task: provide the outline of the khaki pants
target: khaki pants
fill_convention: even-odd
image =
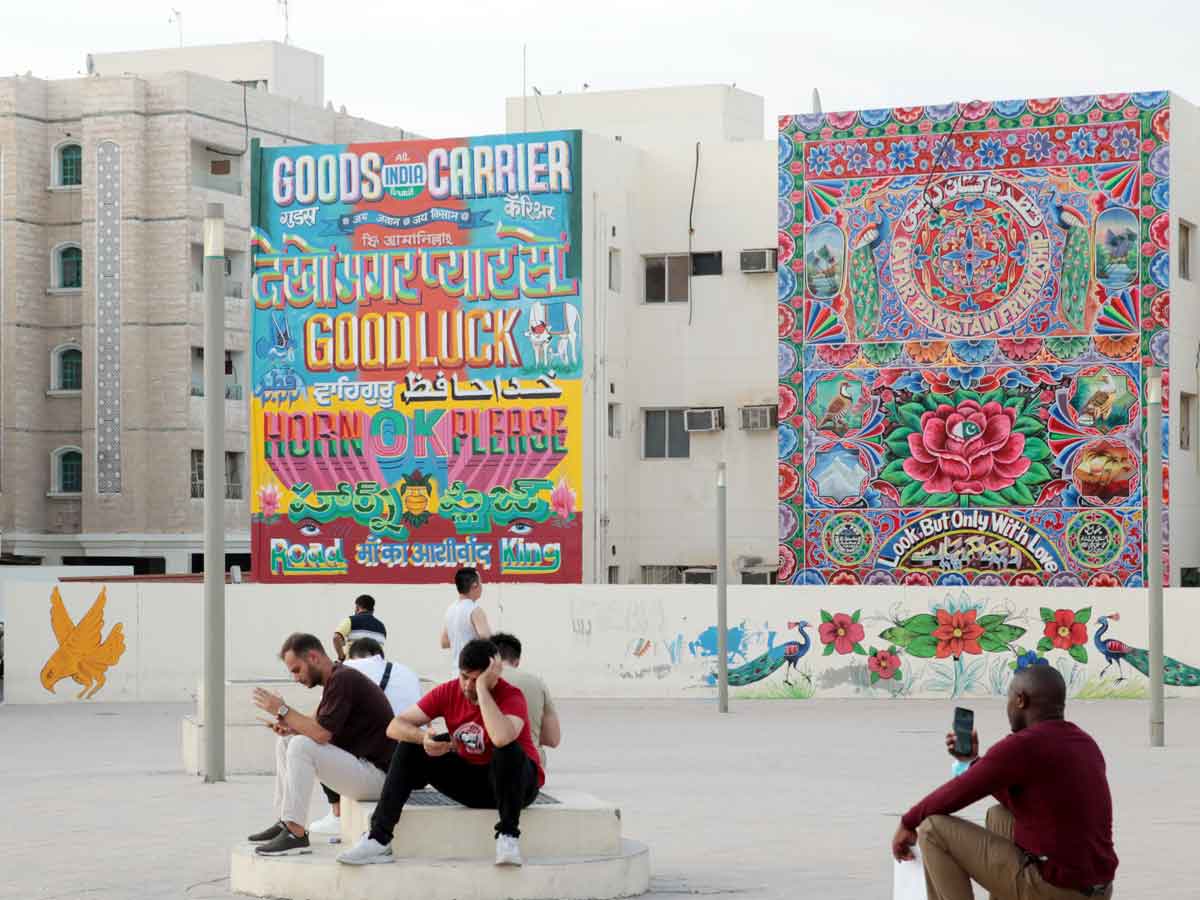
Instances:
[[[1004,806],[996,805],[987,811],[987,829],[957,817],[940,815],[928,817],[918,828],[918,841],[925,869],[928,900],[973,900],[972,880],[988,890],[992,900],[1083,900],[1081,892],[1050,885],[1044,880],[1035,864],[1026,864],[1025,854],[1013,842],[1013,816]],[[1104,894],[1096,895],[1096,900],[1110,900],[1113,891],[1111,887]]]
[[[294,735],[278,738],[276,748],[275,812],[279,819],[307,827],[309,806],[314,786],[318,779],[344,797],[357,800],[378,800],[387,774],[365,759],[356,758],[347,752],[331,744],[322,745],[305,736]]]

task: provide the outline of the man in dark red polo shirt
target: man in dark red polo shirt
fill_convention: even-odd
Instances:
[[[533,742],[526,700],[519,689],[502,679],[502,664],[496,646],[488,639],[474,639],[464,646],[459,657],[460,677],[437,686],[413,706],[393,719],[386,734],[398,742],[368,833],[354,847],[338,855],[338,862],[353,865],[393,862],[391,844],[396,824],[412,791],[430,785],[457,802],[472,808],[497,809],[500,817],[496,827],[496,865],[522,865],[518,844],[520,812],[534,801],[544,780],[539,754]],[[449,732],[436,735],[421,728],[437,717],[444,717]]]
[[[1066,685],[1057,670],[1045,664],[1018,670],[1009,689],[1007,711],[1013,733],[978,757],[978,736],[974,736],[970,768],[923,799],[903,816],[892,842],[893,855],[899,860],[913,859],[912,845],[918,843],[924,864],[929,900],[972,900],[972,880],[988,890],[994,900],[1078,900],[1082,896],[1109,900],[1118,863],[1112,843],[1112,808],[1103,755],[1094,740],[1080,728],[1064,720]],[[987,829],[952,815],[989,794],[1000,802],[987,813]],[[947,746],[953,748],[953,736],[947,736]]]

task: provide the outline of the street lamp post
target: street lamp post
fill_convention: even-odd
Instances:
[[[1148,370],[1146,388],[1147,412],[1147,519],[1145,527],[1148,554],[1147,569],[1150,669],[1150,742],[1153,747],[1165,746],[1164,677],[1164,616],[1162,550],[1162,377],[1160,368],[1153,367]]]
[[[717,475],[717,542],[718,564],[717,576],[718,697],[719,712],[728,713],[728,673],[727,596],[728,573],[727,560],[727,506],[726,463],[722,461],[718,466]]]

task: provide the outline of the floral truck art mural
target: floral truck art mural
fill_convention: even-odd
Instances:
[[[778,149],[779,503],[781,581],[799,584],[1141,586],[1145,577],[1145,383],[1149,366],[1167,369],[1170,292],[1169,94],[1150,93],[988,102],[781,117]],[[933,624],[922,619],[916,646],[934,651]],[[965,622],[968,642],[1000,639]]]

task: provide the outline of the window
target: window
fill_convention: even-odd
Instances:
[[[700,276],[721,275],[723,270],[722,261],[722,254],[719,250],[714,252],[698,252],[692,254],[692,276]]]
[[[620,567],[615,565],[609,565],[607,572],[607,584],[620,584]]]
[[[689,568],[684,570],[683,575],[683,583],[688,584],[715,584],[716,580],[716,570],[712,568]]]
[[[57,153],[57,178],[55,183],[59,186],[68,187],[76,187],[81,185],[82,177],[82,153],[80,145],[71,143],[59,147]]]
[[[620,404],[614,403],[608,403],[608,410],[607,429],[609,438],[615,438],[620,436]]]
[[[648,256],[644,258],[645,274],[645,292],[644,299],[646,303],[687,302],[689,295],[688,283],[690,268],[689,254],[670,255]]]
[[[244,453],[225,452],[225,500],[239,500],[243,498],[242,475]],[[204,450],[192,450],[190,472],[191,497],[195,499],[202,499],[204,495]]]
[[[79,447],[62,447],[54,451],[52,455],[51,492],[57,494],[78,494],[82,492],[82,455]]]
[[[741,583],[749,585],[770,585],[777,584],[777,570],[766,571],[756,570],[745,570],[741,572]]]
[[[646,565],[641,567],[642,583],[647,584],[683,584],[683,567],[667,565]]]
[[[1181,450],[1192,450],[1192,433],[1194,425],[1196,409],[1196,395],[1189,393],[1181,393],[1180,402],[1179,445]]]
[[[684,427],[685,413],[684,409],[662,409],[658,410],[646,410],[644,418],[644,447],[643,454],[645,459],[686,458],[690,457],[690,436]]]
[[[82,288],[82,252],[79,246],[74,244],[66,244],[56,248],[54,255],[54,262],[52,276],[52,288],[67,290],[77,290]]]
[[[80,391],[82,387],[82,355],[80,349],[72,345],[65,345],[54,350],[52,356],[51,390],[58,391]]]
[[[621,253],[620,249],[610,247],[608,255],[608,290],[616,293],[620,293],[621,271]]]
[[[1179,276],[1183,279],[1191,280],[1190,272],[1191,268],[1190,262],[1192,238],[1194,229],[1193,225],[1180,219],[1178,226],[1178,236]]]

